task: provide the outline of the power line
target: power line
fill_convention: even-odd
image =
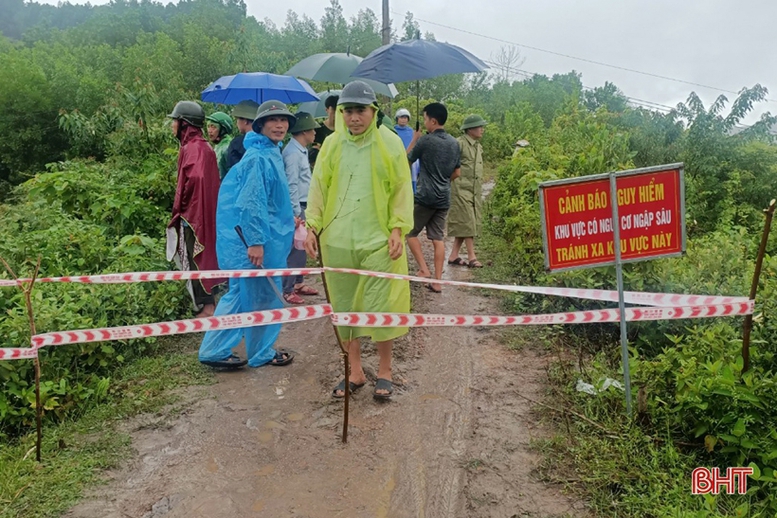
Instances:
[[[675,110],[673,107],[650,101],[639,99],[625,95],[621,91],[621,95],[627,100],[636,104],[643,105],[659,111],[668,112]],[[487,60],[484,60],[484,62],[497,68],[505,70],[509,72],[514,72],[528,78],[538,75],[542,75],[537,73],[512,67],[502,64]],[[584,90],[590,91],[594,91],[595,88],[580,84]]]
[[[651,101],[640,99],[628,96],[621,92],[620,95],[627,100],[630,104],[649,109],[655,111],[659,111],[666,114],[676,111],[677,108]],[[508,72],[513,72],[521,75],[529,79],[540,74],[520,69],[488,60],[484,60],[484,62],[497,68],[502,69]],[[753,125],[735,124],[735,127],[742,129],[750,129]],[[595,91],[595,88],[586,86],[581,84],[582,90]],[[771,130],[770,133],[775,134]]]
[[[498,38],[451,26],[414,17],[413,19],[436,26],[472,35],[491,40],[558,56],[619,70],[670,81],[688,85],[700,87],[721,92],[738,95],[739,92],[684,80],[662,75],[638,70],[580,57],[553,51]],[[768,102],[777,102],[777,100],[765,99]],[[391,13],[401,16],[403,15],[395,11]]]

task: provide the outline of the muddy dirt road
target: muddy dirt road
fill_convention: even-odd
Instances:
[[[220,374],[216,385],[188,389],[186,412],[175,417],[145,416],[130,423],[136,456],[120,470],[107,474],[112,479],[65,515],[71,518],[116,518],[349,517],[472,517],[585,517],[585,505],[566,497],[559,488],[539,482],[533,472],[539,458],[528,447],[531,440],[546,433],[521,395],[540,399],[546,359],[529,347],[520,352],[509,351],[496,340],[498,331],[472,328],[415,329],[395,345],[395,395],[391,403],[378,403],[371,398],[378,358],[371,344],[363,348],[371,382],[352,398],[349,444],[340,444],[342,403],[329,397],[342,369],[331,325],[325,319],[288,326],[281,335],[280,345],[297,351],[295,362],[287,368],[265,367]],[[416,284],[413,288],[414,312],[495,314],[494,301],[469,290],[449,287],[437,295]],[[446,278],[469,280],[472,274],[465,268],[447,267]],[[192,334],[193,352],[201,337]]]

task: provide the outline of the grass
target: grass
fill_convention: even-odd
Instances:
[[[617,358],[617,348],[605,334],[590,336],[572,332],[567,328],[534,326],[506,330],[501,337],[510,349],[519,352],[523,347],[535,345],[551,352],[546,395],[542,402],[562,412],[538,406],[539,413],[555,432],[551,437],[537,440],[532,444],[544,458],[538,471],[545,481],[563,485],[586,500],[594,516],[612,518],[767,518],[756,504],[755,495],[692,495],[691,490],[691,474],[694,468],[708,465],[711,459],[700,449],[675,444],[670,431],[652,430],[652,437],[640,426],[626,417],[622,392],[603,393],[596,396],[579,393],[574,389],[577,379],[585,376],[620,378],[619,361],[607,362],[606,358]],[[487,233],[478,242],[482,257],[493,261],[493,266],[477,272],[477,281],[500,283],[516,281],[521,275],[511,263],[510,252],[501,240]],[[502,310],[510,314],[518,312],[543,313],[540,299],[503,292],[492,292],[491,296],[500,297]]]
[[[78,501],[85,489],[103,482],[102,470],[118,466],[132,454],[130,436],[118,428],[122,420],[143,413],[159,413],[172,414],[181,409],[169,406],[181,399],[176,390],[187,386],[207,384],[213,379],[210,373],[203,369],[190,349],[192,341],[191,337],[173,337],[159,342],[155,354],[134,360],[116,371],[107,400],[86,409],[78,419],[70,420],[55,426],[43,427],[42,463],[35,462],[35,431],[9,444],[0,445],[0,518],[38,518],[59,516]]]

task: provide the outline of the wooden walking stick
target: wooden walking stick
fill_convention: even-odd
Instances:
[[[42,433],[42,408],[40,396],[40,381],[41,373],[39,357],[34,357],[35,384],[36,406],[36,461],[41,463]],[[39,255],[34,273],[30,281],[26,286],[20,285],[24,295],[30,330],[30,338],[36,335],[36,330],[34,318],[34,313],[31,299],[31,295],[39,272],[41,262],[41,258]],[[12,277],[18,281],[18,277],[7,262],[1,256],[0,258],[5,268]]]
[[[349,415],[350,385],[349,378],[350,373],[349,352],[344,344],[337,327],[333,324],[335,335],[343,357],[344,371],[344,412],[343,421],[342,442],[347,444],[347,439]],[[323,269],[324,267],[319,234],[314,233],[316,239],[316,243],[318,251],[318,266],[322,269],[321,274],[322,281],[327,302],[331,305],[331,299],[325,272]]]
[[[772,199],[768,208],[763,210],[766,216],[764,228],[757,257],[753,279],[749,296],[749,300],[754,300],[756,296],[764,257],[769,234],[777,200]],[[753,317],[752,313],[745,316],[743,327],[743,344],[742,348],[743,364],[742,373],[748,372],[750,365],[750,352],[749,348]]]

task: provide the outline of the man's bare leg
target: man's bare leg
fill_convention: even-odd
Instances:
[[[407,244],[416,262],[419,266],[418,276],[425,277],[431,277],[431,273],[423,256],[420,240],[416,237],[407,237]]]
[[[204,305],[202,310],[197,314],[195,318],[208,318],[214,315],[215,309],[215,304],[207,304],[205,305]]]
[[[377,349],[379,356],[379,365],[377,377],[381,379],[392,380],[392,373],[391,366],[392,358],[393,340],[389,340],[376,343]],[[381,389],[375,391],[376,394],[381,395],[389,395],[390,393],[386,390]]]
[[[468,261],[471,262],[477,259],[474,246],[474,237],[468,237],[463,239],[465,243],[467,250],[468,257]]]
[[[367,380],[363,369],[360,352],[360,342],[358,338],[350,341],[344,341],[344,345],[349,352],[350,373],[349,377],[349,381],[359,385],[365,384]],[[337,396],[342,397],[344,396],[344,391],[338,390],[336,392]],[[390,363],[389,365],[389,377],[390,375]]]
[[[454,260],[459,257],[460,249],[465,239],[459,237],[455,237],[454,240],[451,253],[448,260],[450,262]]]
[[[434,275],[435,279],[441,279],[443,271],[443,266],[445,259],[445,246],[444,241],[438,240],[433,240],[434,254],[434,264],[435,268]],[[435,283],[431,285],[435,291],[439,291],[442,289],[440,284]]]

